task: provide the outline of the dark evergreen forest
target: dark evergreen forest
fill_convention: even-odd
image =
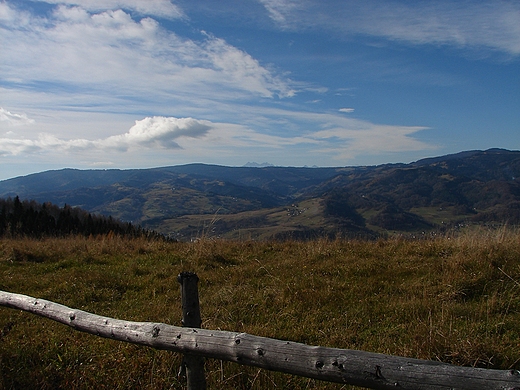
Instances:
[[[64,237],[74,235],[94,236],[98,235],[113,234],[121,236],[134,237],[165,238],[163,236],[155,232],[142,229],[140,226],[135,226],[129,222],[123,222],[110,216],[94,215],[82,209],[66,205],[62,208],[48,202],[41,204],[32,200],[21,201],[18,196],[13,199],[0,199],[0,237],[30,237],[34,238],[53,237]]]

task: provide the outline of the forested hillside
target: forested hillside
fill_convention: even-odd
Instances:
[[[79,208],[74,208],[67,205],[61,208],[50,203],[38,203],[34,201],[21,201],[18,196],[13,199],[0,199],[0,236],[19,237],[63,237],[73,235],[82,235],[86,236],[95,235],[114,234],[133,237],[148,236],[158,235],[134,226],[130,223],[115,219],[110,216],[94,215]]]

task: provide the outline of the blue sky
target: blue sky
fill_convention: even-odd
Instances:
[[[520,5],[519,1],[287,0],[50,0],[40,1],[0,0],[0,179],[66,167],[87,169],[156,167],[197,162],[236,166],[255,161],[287,166],[345,166],[405,162],[472,149],[504,148],[520,150]]]

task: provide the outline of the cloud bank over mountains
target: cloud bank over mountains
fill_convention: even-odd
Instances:
[[[0,156],[14,156],[22,154],[67,153],[78,155],[82,154],[85,159],[94,152],[119,153],[133,153],[144,148],[153,150],[157,153],[179,150],[185,150],[199,156],[219,150],[230,154],[235,148],[243,148],[246,152],[250,149],[262,149],[275,150],[297,148],[303,145],[312,145],[316,152],[337,156],[338,160],[355,157],[355,153],[372,153],[376,150],[387,150],[397,152],[403,150],[421,150],[430,148],[430,146],[412,138],[411,135],[428,128],[420,127],[378,126],[366,122],[349,119],[342,119],[330,116],[319,118],[321,122],[329,122],[330,128],[308,133],[302,136],[286,137],[275,135],[262,134],[244,126],[225,123],[213,123],[209,121],[190,118],[158,117],[148,117],[137,121],[126,133],[110,136],[103,139],[90,140],[81,138],[69,139],[61,139],[49,134],[41,134],[34,140],[16,138],[15,132],[10,132],[8,137],[0,138]],[[10,114],[15,117],[20,115]]]
[[[361,155],[367,161],[388,162],[388,155],[412,156],[437,150],[442,144],[433,134],[440,130],[392,105],[399,100],[395,87],[369,92],[364,80],[373,76],[375,85],[382,74],[397,75],[411,84],[417,79],[426,79],[411,61],[394,62],[395,53],[422,46],[449,48],[464,57],[469,50],[476,59],[500,52],[499,61],[515,61],[520,54],[520,3],[502,0],[468,3],[385,1],[251,0],[251,5],[223,0],[216,9],[214,1],[200,0],[197,6],[182,0],[37,0],[0,1],[0,40],[3,48],[0,58],[0,155],[0,179],[12,175],[10,169],[20,163],[30,166],[102,166],[133,167],[195,162],[241,165],[250,160],[270,161],[278,165],[348,165]],[[436,89],[443,79],[449,87],[468,83],[447,72],[434,70],[428,75]],[[358,47],[394,53],[390,59],[375,60]],[[386,106],[378,102],[383,93],[388,94]],[[360,50],[354,55],[347,51],[353,46]]]

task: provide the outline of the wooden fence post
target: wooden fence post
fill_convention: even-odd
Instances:
[[[195,273],[189,272],[183,272],[177,276],[181,287],[181,298],[183,314],[182,319],[182,323],[183,327],[197,328],[201,328],[201,319],[197,284],[199,279]],[[206,382],[204,368],[204,357],[185,353],[181,369],[181,372],[185,372],[188,390],[206,390]]]

